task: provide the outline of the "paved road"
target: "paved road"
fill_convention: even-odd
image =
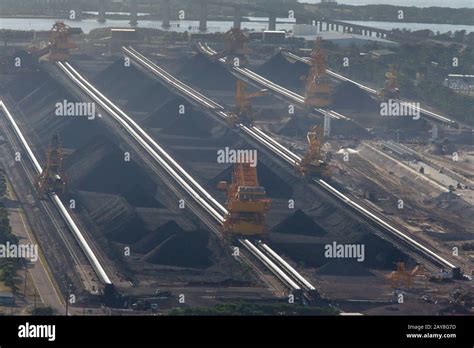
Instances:
[[[40,249],[38,248],[40,256],[36,262],[29,262],[28,274],[32,279],[37,290],[40,298],[44,305],[52,308],[58,313],[65,313],[65,307],[60,294],[56,287],[49,268]],[[22,209],[12,189],[11,185],[8,185],[9,189],[9,199],[6,203],[9,214],[10,224],[12,228],[12,233],[20,238],[20,244],[27,244],[38,245],[37,241],[36,241]]]

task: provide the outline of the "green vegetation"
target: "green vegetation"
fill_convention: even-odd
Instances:
[[[297,315],[335,315],[339,314],[336,310],[328,308],[312,307],[306,307],[294,304],[260,304],[244,302],[237,302],[235,303],[219,304],[212,308],[179,308],[173,309],[166,313],[168,315],[188,315],[217,316],[240,315],[247,316],[276,315],[280,316]]]
[[[6,177],[4,174],[4,173],[0,168],[0,198],[2,198],[6,196],[7,192]]]
[[[371,51],[381,49],[375,42],[360,48],[355,46],[348,48],[339,48],[329,43],[325,43],[328,50],[330,67],[343,74],[356,80],[373,84],[378,88],[382,88],[385,80],[384,75],[389,69],[389,65],[393,64],[397,73],[398,81],[402,96],[419,101],[424,104],[434,106],[451,117],[461,122],[474,125],[474,98],[467,96],[461,95],[444,86],[443,83],[448,74],[474,74],[474,47],[456,44],[444,45],[434,42],[426,42],[404,44],[390,49],[395,54],[376,59],[370,54]],[[348,67],[342,67],[343,57],[349,57],[350,63]],[[458,66],[453,66],[453,58],[458,59]]]
[[[15,277],[17,272],[21,267],[21,259],[17,258],[16,259],[8,258],[0,258],[0,280],[14,292],[18,290]],[[0,203],[0,244],[5,244],[8,242],[12,244],[18,244],[18,238],[11,233],[11,228],[8,215],[8,212],[3,203]],[[4,197],[6,193],[6,180],[4,172],[0,170],[0,197]]]
[[[337,19],[341,20],[380,21],[398,22],[398,11],[402,9],[404,17],[402,21],[407,22],[428,23],[451,24],[457,24],[474,25],[474,9],[466,8],[460,9],[441,7],[428,7],[424,8],[384,5],[353,6],[349,5],[337,5],[339,6],[322,8],[318,12],[325,18]]]

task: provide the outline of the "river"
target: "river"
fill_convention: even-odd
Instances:
[[[439,24],[417,23],[389,22],[365,21],[346,21],[350,23],[361,24],[382,29],[404,28],[412,30],[429,29],[436,33],[438,30],[442,33],[450,31],[465,30],[468,32],[474,32],[474,26],[464,25]],[[50,30],[55,20],[51,19],[27,18],[28,19],[16,18],[0,18],[0,29],[25,30]],[[64,22],[72,27],[81,27],[84,32],[88,33],[93,29],[111,27],[131,27],[128,20],[108,20],[103,24],[94,19],[85,19],[80,21],[75,21],[65,20]],[[199,22],[183,20],[181,21],[171,21],[171,26],[170,30],[180,32],[198,32]],[[248,22],[242,22],[242,28],[254,31],[261,31],[267,29],[268,25],[265,18],[258,18],[250,17],[252,21]],[[208,21],[208,32],[225,32],[231,28],[234,22],[229,21]],[[161,21],[155,20],[138,20],[138,27],[161,29]],[[288,18],[281,18],[277,20],[277,29],[289,31],[293,29],[293,23],[289,23]]]

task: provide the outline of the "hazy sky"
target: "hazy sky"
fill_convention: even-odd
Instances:
[[[444,7],[461,8],[466,7],[470,8],[474,8],[474,0],[413,0],[336,0],[336,2],[344,4],[353,5],[380,4],[384,4],[406,6],[428,7],[435,6]],[[312,3],[319,3],[321,0],[298,0],[299,2]]]

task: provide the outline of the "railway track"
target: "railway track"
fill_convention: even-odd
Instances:
[[[446,117],[435,113],[420,107],[415,107],[415,109],[420,111],[420,112],[426,119],[438,122],[447,125],[452,126],[456,126],[457,122]],[[326,69],[327,73],[334,78],[343,81],[349,82],[370,93],[374,95],[377,95],[377,90],[373,89],[358,82],[348,78],[329,69]],[[292,59],[308,64],[309,60],[308,58],[298,56],[288,51],[282,50],[282,54]],[[398,99],[396,100],[402,103],[407,102],[406,100]]]
[[[49,198],[56,207],[84,253],[100,281],[105,287],[106,292],[113,288],[113,284],[99,260],[95,254],[84,236],[83,232],[79,228],[69,212],[58,195],[53,192],[49,194]],[[34,168],[37,175],[41,174],[43,170],[33,151],[21,131],[12,115],[4,103],[0,99],[0,107],[13,129],[15,134],[26,152]],[[65,243],[68,250],[77,264],[79,262],[75,254],[66,242]],[[49,215],[50,214],[49,210],[44,206]],[[65,241],[65,239],[62,235],[61,238]]]
[[[100,92],[74,69],[69,63],[57,62],[58,67],[79,87],[93,100],[103,108],[157,163],[186,193],[221,226],[228,210],[217,201],[198,183],[154,140],[130,117]],[[260,241],[241,238],[237,241],[261,262],[293,293],[302,293],[306,296],[315,290],[311,284],[267,245]],[[195,91],[187,91],[170,76],[163,73],[163,77],[176,88],[188,93],[192,93],[193,97],[198,99],[207,107],[218,112],[222,107]]]
[[[267,88],[289,100],[301,106],[305,106],[305,97],[283,87],[259,75],[247,68],[233,66],[231,71],[239,78],[244,77],[251,82],[254,82]],[[320,115],[324,116],[327,114],[330,118],[340,120],[349,120],[352,118],[341,114],[332,110],[324,110],[320,108],[315,108],[314,111]],[[197,48],[203,53],[209,56],[216,54],[217,52],[215,51],[206,44],[198,43]],[[219,58],[219,63],[226,64],[226,58]]]
[[[320,178],[312,179],[313,183],[361,217],[383,231],[389,234],[406,247],[413,251],[431,264],[448,270],[452,272],[453,277],[461,277],[461,271],[459,267],[431,250],[412,238],[405,232],[395,226],[377,213],[363,206]],[[161,80],[177,89],[175,86],[179,86],[179,90],[186,96],[205,108],[206,107],[197,91],[175,78],[136,50],[130,47],[123,47],[123,52],[139,65],[151,72]],[[237,126],[245,133],[290,165],[295,166],[302,158],[283,146],[255,126],[249,127],[241,124]],[[207,109],[226,119],[227,115],[220,105],[219,110],[211,109]],[[221,63],[225,64],[225,59],[221,58]],[[209,103],[210,99],[205,97],[206,102]],[[235,69],[243,70],[242,68],[231,67]],[[212,50],[207,52],[211,54]],[[251,71],[251,74],[257,75]]]

